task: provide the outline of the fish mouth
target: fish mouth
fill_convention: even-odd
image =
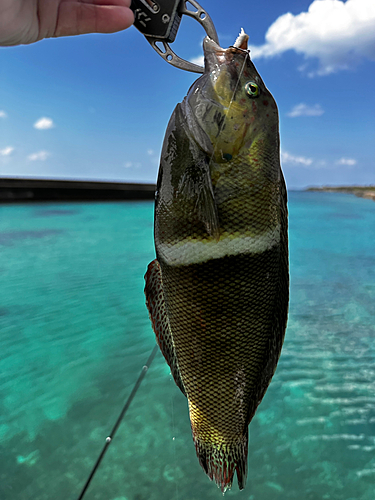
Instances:
[[[248,49],[248,41],[249,37],[241,27],[241,31],[234,44],[225,50],[217,44],[214,40],[207,36],[204,38],[203,45],[205,64],[205,72],[211,72],[217,70],[220,65],[231,62],[235,54],[244,54],[248,55],[250,51]]]
[[[205,64],[205,68],[206,72],[208,71],[212,71],[225,62],[225,53],[227,49],[221,48],[214,40],[207,36],[203,40],[203,45]]]
[[[205,61],[205,72],[191,87],[181,106],[190,136],[207,155],[211,156],[214,151],[212,136],[217,140],[217,131],[213,134],[209,127],[218,127],[219,133],[223,128],[227,111],[233,105],[233,101],[240,77],[249,57],[249,52],[247,48],[248,36],[242,29],[233,46],[225,49],[207,35],[203,42]]]

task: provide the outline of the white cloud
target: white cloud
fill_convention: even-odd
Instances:
[[[290,164],[306,166],[310,166],[313,162],[312,158],[308,158],[301,156],[295,156],[285,151],[281,152],[281,159],[282,163],[286,164]]]
[[[5,149],[0,149],[0,156],[8,156],[14,151],[14,147],[9,146],[7,147],[3,148]]]
[[[351,158],[347,158],[343,157],[336,161],[327,161],[323,159],[314,159],[302,156],[296,156],[291,154],[286,151],[281,151],[281,161],[283,165],[287,165],[291,167],[305,167],[311,169],[323,169],[328,170],[337,169],[338,166],[342,166],[351,167],[357,164],[357,160]]]
[[[340,0],[314,0],[307,11],[296,15],[287,13],[279,17],[269,28],[265,37],[266,41],[264,45],[250,47],[252,58],[275,56],[289,50],[294,50],[308,58],[319,58],[319,69],[315,72],[311,72],[310,76],[327,74],[335,72],[341,69],[348,69],[364,58],[375,60],[375,0],[348,0],[344,3]]]
[[[3,110],[0,110],[0,118],[5,118],[7,117],[7,113]]]
[[[204,68],[204,56],[202,55],[200,56],[195,57],[191,59],[190,58],[190,62],[192,62],[192,63],[202,67],[203,66]]]
[[[357,160],[350,158],[345,158],[343,157],[335,162],[337,166],[338,165],[353,166],[357,164]]]
[[[40,160],[41,161],[45,161],[50,155],[50,153],[48,151],[42,150],[41,151],[31,154],[28,156],[28,160],[32,161],[36,161]]]
[[[44,130],[49,129],[54,127],[54,124],[52,118],[42,117],[34,123],[33,127],[40,130]]]
[[[321,116],[324,112],[324,111],[319,104],[315,104],[314,106],[309,106],[303,103],[300,103],[292,108],[292,109],[288,114],[287,112],[287,116],[291,117],[308,116]]]
[[[151,165],[156,166],[160,165],[159,164],[159,157],[154,150],[150,149],[147,152],[150,158],[149,158]]]
[[[141,163],[137,162],[135,162],[127,161],[124,165],[125,168],[139,168],[141,167]]]

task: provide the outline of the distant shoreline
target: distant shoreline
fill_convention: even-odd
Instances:
[[[313,191],[328,192],[343,193],[352,194],[358,197],[369,199],[375,202],[375,186],[369,185],[371,186],[339,186],[335,187],[331,186],[313,187],[307,188],[306,191]]]

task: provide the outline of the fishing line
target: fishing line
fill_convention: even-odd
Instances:
[[[176,488],[176,500],[179,500],[179,496],[178,483],[176,471],[177,467],[176,448],[176,434],[175,423],[174,402],[174,393],[172,390],[171,396],[172,418],[172,429],[173,437],[172,435],[173,442],[173,446],[174,468],[174,480]]]
[[[108,448],[112,441],[117,430],[131,403],[141,384],[143,379],[147,372],[158,350],[158,346],[155,345],[145,365],[144,365],[131,393],[128,398],[113,428],[111,432],[107,438],[104,446],[83,488],[78,500],[82,500],[103,458]]]

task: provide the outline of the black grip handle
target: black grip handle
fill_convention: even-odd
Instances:
[[[181,0],[132,0],[131,7],[134,13],[135,19],[134,25],[143,35],[172,43],[175,39],[181,19],[179,11]]]

